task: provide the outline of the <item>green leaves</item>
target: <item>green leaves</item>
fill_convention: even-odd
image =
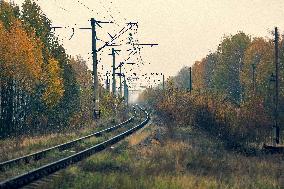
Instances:
[[[17,132],[21,133],[30,131],[41,130],[45,132],[49,129],[61,129],[69,126],[71,122],[75,124],[81,124],[80,120],[85,122],[92,119],[92,89],[91,87],[92,79],[91,75],[82,59],[74,59],[70,60],[69,56],[65,53],[65,49],[58,43],[57,39],[51,31],[51,22],[43,13],[38,5],[30,0],[26,0],[22,7],[22,12],[20,13],[18,7],[12,6],[8,3],[1,1],[0,6],[0,106],[0,137],[8,135]]]
[[[243,68],[244,57],[246,49],[250,43],[250,37],[245,34],[241,32],[233,36],[226,37],[219,46],[217,51],[218,55],[218,62],[216,66],[216,70],[213,77],[213,84],[215,89],[226,94],[229,98],[233,99],[236,103],[240,103],[243,99],[242,98],[243,89],[240,80],[240,73]]]
[[[19,16],[19,7],[10,5],[10,4],[5,1],[0,1],[0,21],[2,21],[3,25],[6,29],[9,29],[14,22]]]
[[[271,107],[274,93],[269,87],[275,87],[275,82],[269,83],[271,73],[275,73],[274,54],[274,45],[273,41],[262,38],[253,38],[241,32],[235,35],[225,37],[220,44],[216,52],[211,53],[200,61],[196,61],[192,67],[193,85],[193,89],[192,93],[187,93],[183,90],[178,90],[186,87],[186,81],[190,82],[187,73],[187,68],[183,68],[177,76],[167,81],[167,89],[163,91],[159,89],[146,89],[140,98],[145,100],[155,111],[159,117],[169,129],[169,133],[174,130],[169,127],[189,125],[205,131],[211,136],[221,139],[231,148],[240,148],[239,150],[250,145],[258,145],[264,142],[269,137],[273,123],[272,115],[273,111]],[[280,88],[281,92],[279,110],[280,108],[280,124],[283,123],[284,117],[284,78],[284,40],[282,39],[280,45]]]
[[[35,35],[39,38],[40,38],[43,43],[45,47],[49,47],[53,44],[51,42],[54,36],[51,32],[51,22],[43,13],[38,5],[30,0],[25,0],[24,4],[22,6],[22,11],[21,18],[24,24],[25,29],[30,33],[36,32],[35,33]]]

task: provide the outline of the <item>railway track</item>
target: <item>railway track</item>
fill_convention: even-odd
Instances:
[[[133,121],[134,116],[132,116],[132,117],[125,121],[119,124],[93,133],[74,140],[64,143],[45,149],[34,153],[23,156],[6,161],[0,163],[0,171],[4,171],[4,169],[13,165],[17,165],[19,163],[28,163],[32,160],[34,160],[36,161],[42,158],[49,152],[56,150],[62,151],[72,147],[73,146],[77,143],[90,138],[93,137],[98,137],[105,133],[111,132]]]
[[[97,137],[101,136],[106,133],[109,133],[118,129],[125,126],[127,124],[132,122],[134,118],[137,113],[135,107],[133,107],[134,112],[134,116],[131,117],[127,120],[121,123],[96,132],[90,134],[71,141],[64,143],[36,152],[26,155],[16,158],[2,162],[0,162],[0,171],[4,171],[4,169],[13,165],[17,165],[19,163],[28,163],[32,160],[36,161],[42,158],[49,152],[56,150],[62,151],[72,147],[73,146],[77,143],[78,143],[84,140],[88,139],[92,137]]]
[[[144,120],[138,124],[133,127],[114,136],[95,145],[83,150],[76,153],[44,165],[19,175],[11,178],[0,183],[0,189],[13,188],[19,188],[24,186],[32,182],[40,179],[57,171],[65,168],[70,165],[82,160],[92,155],[93,154],[97,153],[118,142],[125,138],[144,126],[149,122],[150,118],[147,112],[140,107],[138,107],[139,109],[145,116]],[[122,123],[94,133],[80,138],[75,140],[46,149],[39,152],[4,162],[0,164],[3,167],[8,167],[12,165],[16,165],[23,162],[28,164],[31,159],[38,160],[42,158],[49,152],[53,150],[60,149],[60,150],[72,147],[74,144],[91,137],[95,136],[99,136],[105,133],[113,131],[133,121],[136,116],[134,116]]]

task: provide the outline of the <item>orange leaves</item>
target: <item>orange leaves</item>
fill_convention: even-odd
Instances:
[[[243,68],[241,73],[240,74],[241,82],[243,85],[245,89],[246,96],[251,96],[253,91],[252,92],[253,80],[252,82],[253,74],[253,65],[255,68],[255,76],[256,86],[258,93],[264,96],[266,95],[269,78],[271,74],[274,70],[273,69],[274,54],[273,53],[273,43],[272,41],[268,41],[262,38],[255,38],[245,52],[245,56]]]
[[[25,30],[23,29],[21,21],[18,20],[11,24],[9,31],[5,29],[2,22],[0,20],[0,58],[1,78],[12,79],[16,81],[21,87],[21,88],[31,92],[40,81],[45,85],[44,93],[42,97],[45,103],[50,107],[52,107],[58,103],[62,97],[64,92],[63,80],[61,76],[61,70],[58,62],[54,59],[50,58],[45,66],[43,63],[43,58],[42,51],[43,45],[41,41],[36,37],[34,33],[27,34]]]
[[[41,72],[42,72],[41,68],[43,61],[41,50],[41,46],[36,39],[31,39],[23,29],[20,21],[17,21],[11,25],[10,31],[5,30],[2,23],[0,23],[0,61],[2,62],[1,67],[2,71],[1,73],[3,77],[15,79],[24,89],[29,90],[33,89],[36,83],[40,80]]]
[[[204,88],[205,86],[204,78],[205,78],[204,74],[205,70],[205,59],[201,60],[203,61],[196,61],[194,65],[193,66],[192,70],[193,72],[192,76],[193,84],[193,89],[195,90],[199,90]]]
[[[43,83],[46,85],[42,98],[46,105],[51,108],[58,104],[62,97],[63,97],[64,91],[63,79],[61,76],[61,74],[62,70],[60,69],[58,61],[54,59],[50,59],[49,58],[48,63],[45,68],[45,72],[43,78]]]
[[[57,129],[61,126],[65,127],[72,118],[78,119],[78,117],[86,118],[90,119],[92,114],[92,87],[92,76],[83,62],[74,62],[78,64],[72,64],[62,45],[60,45],[57,38],[51,30],[51,25],[50,21],[34,1],[26,0],[23,4],[21,10],[12,3],[7,3],[0,0],[0,86],[1,90],[0,99],[0,108],[5,114],[1,113],[4,121],[4,126],[0,128],[0,136],[4,135],[8,135],[14,131],[25,132],[32,128],[39,128],[49,126],[49,129],[53,129],[55,124]],[[5,132],[1,132],[4,128]]]
[[[183,125],[192,125],[197,126],[207,132],[211,135],[215,135],[231,144],[255,142],[261,142],[269,135],[272,122],[270,106],[273,94],[272,90],[269,91],[269,81],[271,73],[275,72],[274,63],[274,44],[272,40],[267,40],[263,38],[254,38],[251,42],[251,37],[241,32],[238,34],[224,38],[219,46],[217,51],[210,54],[200,61],[196,61],[192,68],[193,91],[190,94],[180,90],[175,90],[183,81],[184,77],[178,75],[172,79],[176,82],[167,81],[167,88],[164,92],[157,89],[147,90],[144,94],[144,98],[156,111],[161,120],[171,127],[178,124]],[[280,69],[280,77],[283,77],[283,71],[284,50],[283,52],[284,42],[283,38],[280,44],[280,59],[282,67]],[[176,124],[170,124],[172,120]],[[284,89],[280,84],[280,88]],[[275,86],[275,83],[270,84]]]

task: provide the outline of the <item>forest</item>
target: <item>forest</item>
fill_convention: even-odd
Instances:
[[[191,68],[185,67],[180,70],[177,76],[169,78],[166,83],[166,88],[163,90],[161,86],[151,89],[147,89],[140,97],[140,101],[146,101],[146,104],[153,108],[162,122],[167,123],[168,127],[169,133],[173,133],[174,125],[178,124],[178,127],[184,127],[191,126],[208,134],[208,136],[219,139],[225,143],[227,147],[242,150],[254,149],[261,146],[265,142],[270,143],[272,140],[272,129],[274,124],[275,76],[274,40],[262,37],[252,37],[242,32],[238,32],[237,34],[233,35],[224,36],[216,51],[210,53],[200,61],[196,61]],[[280,64],[279,83],[279,117],[280,128],[283,128],[284,113],[284,40],[280,38],[279,47]],[[190,89],[190,69],[192,69],[192,92]]]
[[[274,40],[263,37],[253,37],[241,32],[234,35],[224,36],[216,51],[210,53],[200,61],[196,61],[192,67],[192,90],[191,92],[189,67],[185,67],[179,71],[178,75],[167,80],[165,91],[159,87],[146,89],[140,97],[140,101],[146,101],[148,105],[158,113],[164,122],[177,122],[180,126],[191,125],[203,130],[214,136],[228,142],[229,146],[236,147],[241,146],[256,145],[271,141],[274,118],[274,83],[273,78],[275,74],[274,57]],[[67,54],[54,33],[51,22],[36,3],[26,0],[21,8],[13,4],[1,0],[0,7],[0,124],[0,137],[15,136],[29,133],[46,132],[73,127],[78,127],[91,122],[93,114],[92,91],[92,74],[81,56],[72,57]],[[280,74],[279,124],[283,129],[284,107],[284,41],[282,37],[279,42]],[[114,108],[110,108],[122,103],[121,99],[117,99],[112,96],[100,86],[100,91],[101,108],[103,115],[109,117],[114,114]]]
[[[202,1],[194,1],[172,2],[178,11],[186,10],[188,20],[183,18],[181,23],[188,26],[183,29],[177,24],[181,19],[169,20],[169,13],[177,18],[182,15],[175,15],[168,9],[170,1],[163,4],[150,1],[141,1],[138,7],[130,1],[56,1],[48,5],[55,15],[59,9],[77,17],[84,16],[103,18],[108,14],[119,27],[115,19],[119,14],[113,14],[115,5],[125,5],[128,9],[120,12],[144,11],[142,4],[148,8],[145,24],[156,26],[150,10],[161,15],[157,31],[163,30],[155,43],[140,43],[136,37],[139,23],[124,23],[128,19],[123,20],[124,27],[114,36],[104,29],[104,34],[114,41],[126,32],[130,32],[126,44],[133,46],[134,50],[128,49],[129,57],[115,69],[116,64],[124,56],[123,52],[115,59],[115,49],[112,50],[112,80],[107,80],[106,86],[102,82],[103,70],[98,72],[99,77],[98,88],[94,88],[94,77],[82,55],[70,55],[59,36],[55,32],[52,22],[35,0],[26,0],[20,5],[4,0],[0,0],[0,168],[0,188],[16,188],[21,187],[46,189],[55,188],[152,188],[156,189],[171,188],[207,188],[258,188],[262,189],[273,188],[279,189],[284,186],[283,163],[283,151],[268,150],[265,144],[283,150],[284,136],[284,37],[279,34],[279,39],[275,41],[276,32],[267,33],[268,37],[254,36],[241,31],[223,36],[215,49],[199,60],[190,62],[188,54],[180,60],[181,52],[169,51],[169,44],[174,45],[166,35],[182,37],[173,39],[180,47],[184,36],[174,32],[181,32],[193,44],[192,39],[199,30],[193,29],[189,31],[191,20],[203,26],[202,22],[195,21],[191,14],[193,5],[199,5]],[[159,67],[159,73],[142,73],[139,63],[144,63],[139,46],[159,46],[159,53],[152,51],[147,58],[153,53],[158,56],[155,65],[150,65],[148,71],[155,72],[155,67]],[[115,78],[124,75],[126,99],[122,98],[122,93],[116,96]],[[97,26],[92,18],[92,43],[100,38],[96,38],[94,26],[101,27],[107,25],[115,32],[115,24],[96,20]],[[214,3],[215,11],[232,11],[239,15],[244,13],[226,6],[229,1]],[[279,52],[279,96],[277,109],[276,80],[276,52]],[[138,64],[135,73],[129,74],[133,69],[121,71],[123,64]],[[198,9],[198,18],[208,20],[207,15],[209,4],[206,0],[207,7],[202,11]],[[166,78],[170,73],[169,64],[172,69],[182,65],[188,65],[179,70],[176,75]],[[99,103],[100,119],[94,119],[94,101]],[[277,122],[280,129],[280,142],[276,144],[274,130]],[[150,27],[150,32],[140,36],[151,42],[151,33],[155,33],[155,28]],[[205,43],[200,43],[200,49],[193,47],[200,52],[207,48]],[[140,92],[136,105],[132,104],[136,92]],[[136,53],[137,62],[126,62]],[[163,76],[162,83],[156,83],[155,76]],[[132,97],[128,104],[128,83]],[[120,44],[110,44],[106,42],[103,46],[120,46]],[[212,24],[210,32],[220,26]],[[135,13],[138,21],[144,16]],[[248,8],[238,2],[241,10]],[[219,20],[218,14],[209,13],[211,18],[215,15]],[[178,30],[167,30],[167,25]],[[267,9],[263,0],[261,8]],[[258,4],[253,2],[251,10]],[[102,6],[102,14],[97,13]],[[94,90],[98,93],[94,99]],[[115,72],[120,67],[120,74]],[[111,82],[114,89],[110,91]],[[77,45],[78,50],[84,47]],[[123,43],[124,38],[117,43]]]
[[[72,57],[67,54],[64,47],[59,42],[58,37],[54,34],[51,22],[36,3],[29,0],[26,0],[22,5],[21,9],[12,3],[1,1],[0,4],[0,107],[0,137],[4,137],[17,136],[25,134],[35,134],[80,127],[91,122],[93,118],[93,102],[92,75],[85,62],[81,56]],[[114,114],[113,109],[104,108],[122,102],[118,99],[115,99],[100,86],[101,107],[103,116],[109,116]]]

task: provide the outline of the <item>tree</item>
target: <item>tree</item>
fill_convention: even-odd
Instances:
[[[26,117],[25,111],[29,105],[29,100],[30,94],[34,92],[36,86],[41,79],[42,71],[41,67],[43,62],[41,51],[41,44],[36,37],[30,38],[22,27],[20,20],[15,20],[10,26],[9,31],[5,30],[3,25],[0,21],[0,51],[1,73],[0,79],[1,79],[1,117],[3,128],[7,131],[12,130],[19,126],[24,124]],[[17,122],[22,119],[22,124]]]
[[[217,69],[218,61],[218,54],[216,53],[210,53],[209,56],[208,54],[204,60],[205,63],[204,68],[204,83],[205,87],[207,90],[214,89],[213,77]]]
[[[189,90],[190,88],[190,68],[188,67],[183,67],[178,73],[178,74],[175,78],[175,83],[176,87],[180,88],[178,89]]]
[[[77,56],[77,58],[76,59],[72,58],[70,62],[72,69],[75,70],[75,74],[76,84],[78,85],[79,91],[79,98],[75,100],[79,101],[78,102],[79,111],[77,117],[79,120],[80,118],[83,123],[83,121],[92,119],[93,113],[93,103],[92,76],[91,72],[88,68],[86,64],[86,62],[81,56]]]
[[[81,84],[79,78],[86,75],[86,80],[90,80],[90,74],[86,67],[79,63],[77,67],[72,67],[71,62],[63,47],[59,45],[58,40],[51,31],[51,22],[43,13],[38,5],[30,0],[26,0],[22,6],[22,10],[20,13],[19,8],[3,1],[0,4],[0,102],[0,106],[1,136],[8,135],[17,131],[21,132],[36,131],[58,128],[67,127],[69,126],[70,121],[74,121],[73,117],[85,109],[79,107],[81,97],[89,98],[90,93],[80,92]],[[85,73],[80,73],[76,75],[77,68],[82,69]],[[82,107],[88,104],[85,103]]]
[[[237,105],[243,100],[242,97],[243,91],[240,80],[240,73],[242,69],[244,60],[244,54],[246,49],[250,43],[250,37],[241,32],[233,36],[225,37],[221,44],[219,45],[217,53],[219,58],[216,70],[213,77],[214,88],[218,91],[223,93],[227,95],[230,100],[234,101]]]
[[[205,88],[205,79],[204,81],[205,75],[204,76],[205,72],[204,73],[205,66],[205,59],[200,60],[202,61],[196,61],[194,65],[192,67],[192,74],[193,90],[198,91],[199,91],[199,92],[204,90]]]
[[[62,72],[61,74],[62,70],[59,67],[59,62],[54,59],[50,59],[47,64],[45,70],[45,74],[43,79],[44,83],[46,86],[44,90],[43,97],[42,95],[43,100],[48,107],[51,108],[52,108],[58,104],[63,96],[64,91],[63,86],[63,80],[61,76]]]
[[[243,86],[244,92],[248,97],[255,95],[253,89],[253,70],[254,68],[256,93],[263,98],[267,97],[267,93],[269,88],[269,80],[271,75],[274,71],[274,46],[272,41],[267,41],[262,38],[255,38],[249,46],[245,52],[244,63],[243,68],[241,72],[241,82]]]
[[[36,36],[41,40],[44,45],[44,47],[51,48],[53,44],[52,43],[55,39],[53,34],[51,31],[51,22],[42,11],[39,5],[38,5],[30,0],[25,0],[25,1],[22,5],[22,11],[21,18],[24,24],[24,27],[28,33],[35,33]]]
[[[4,1],[0,1],[0,19],[2,22],[3,26],[7,29],[11,28],[10,27],[14,22],[18,17],[19,19],[20,14],[19,7],[14,5],[13,6],[10,4]]]

